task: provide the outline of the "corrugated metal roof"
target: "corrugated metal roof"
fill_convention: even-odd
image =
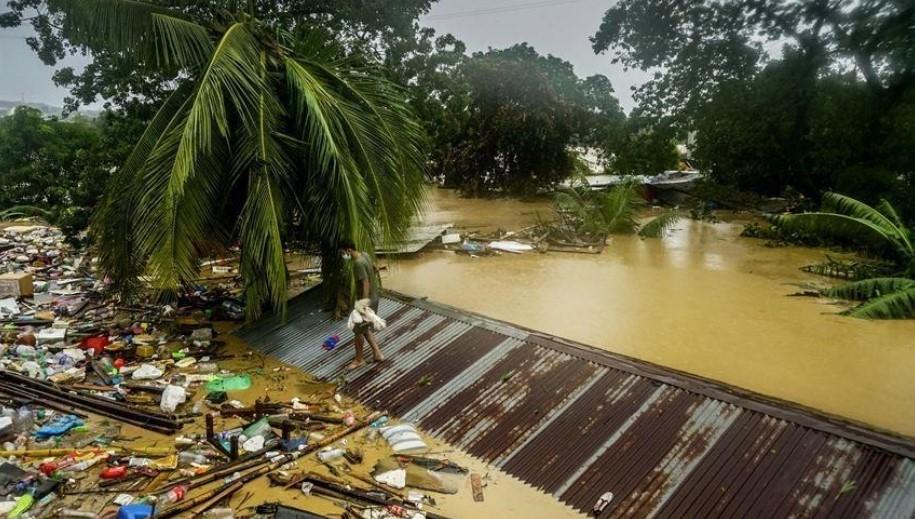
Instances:
[[[310,292],[292,301],[287,323],[266,319],[239,332],[252,346],[329,381],[346,377],[346,391],[365,403],[414,422],[433,435],[455,445],[580,510],[588,512],[603,494],[611,491],[614,499],[599,517],[846,517],[915,518],[915,446],[911,442],[720,384],[450,308],[393,294],[383,299],[379,312],[390,325],[377,336],[388,361],[346,373],[345,366],[352,358],[351,335],[320,308]],[[334,332],[348,339],[332,353],[322,350],[322,341]]]

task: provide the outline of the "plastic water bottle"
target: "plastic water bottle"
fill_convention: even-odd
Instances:
[[[181,500],[185,497],[187,490],[186,486],[181,485],[174,487],[165,494],[159,501],[157,508],[162,509],[169,505],[177,502]]]
[[[179,465],[185,466],[192,465],[205,465],[209,464],[209,459],[205,456],[201,454],[189,451],[179,452],[178,459]]]

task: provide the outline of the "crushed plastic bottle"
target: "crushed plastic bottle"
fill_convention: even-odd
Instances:
[[[215,508],[204,512],[203,517],[207,519],[234,519],[234,511],[230,508]]]
[[[179,485],[174,487],[159,500],[157,508],[162,509],[169,505],[184,499],[187,491],[186,487],[182,485]]]
[[[205,456],[201,454],[189,451],[185,451],[178,454],[178,461],[179,465],[184,466],[195,465],[205,465],[209,464],[209,459]]]

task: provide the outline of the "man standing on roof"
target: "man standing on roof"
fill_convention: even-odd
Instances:
[[[339,249],[345,261],[352,261],[354,275],[356,280],[356,289],[357,299],[368,299],[370,308],[377,313],[379,305],[379,283],[377,274],[368,254],[358,251],[353,241],[348,239],[340,241]],[[373,357],[375,362],[381,362],[385,360],[376,340],[371,323],[364,322],[356,325],[353,331],[354,335],[355,356],[353,361],[348,365],[348,369],[355,369],[365,364],[363,354],[364,342],[367,341],[372,349]]]

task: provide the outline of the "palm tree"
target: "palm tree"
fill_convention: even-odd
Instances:
[[[856,317],[884,319],[915,317],[915,280],[911,279],[915,272],[915,251],[912,244],[915,239],[912,230],[908,229],[891,204],[884,199],[874,207],[849,197],[834,193],[828,193],[823,197],[823,212],[788,215],[779,215],[773,218],[773,222],[781,231],[810,233],[843,239],[865,246],[872,251],[883,254],[897,266],[898,276],[868,279],[845,284],[822,292],[825,296],[862,302],[862,304],[843,313]]]
[[[168,97],[113,180],[111,190],[94,217],[91,230],[99,249],[100,268],[121,292],[129,290],[137,276],[144,276],[159,290],[170,291],[197,278],[200,258],[238,243],[248,318],[256,318],[264,307],[283,314],[286,306],[287,274],[284,259],[284,241],[290,229],[327,254],[340,237],[349,237],[366,250],[373,250],[373,243],[394,243],[403,236],[421,201],[424,164],[420,127],[406,106],[404,94],[377,71],[332,60],[324,44],[313,38],[295,38],[256,19],[252,1],[247,10],[226,13],[204,25],[171,10],[139,0],[47,0],[52,11],[62,15],[64,33],[73,43],[131,53],[144,63],[177,73],[179,87]]]
[[[661,237],[664,232],[679,221],[679,214],[673,210],[666,211],[640,228],[639,213],[646,205],[638,184],[627,182],[615,186],[607,191],[593,191],[585,184],[560,189],[554,196],[554,202],[559,212],[569,216],[574,221],[576,233],[602,239],[609,234],[632,234],[637,232],[641,237]]]

